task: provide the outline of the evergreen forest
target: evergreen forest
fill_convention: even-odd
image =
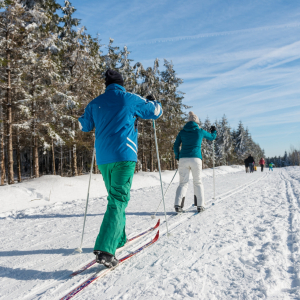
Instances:
[[[164,115],[156,121],[158,142],[162,169],[177,169],[177,164],[173,151],[173,144],[178,133],[187,121],[187,113],[192,108],[184,104],[184,92],[180,91],[180,87],[183,82],[177,75],[172,61],[166,59],[162,62],[156,58],[151,66],[144,66],[131,58],[130,51],[126,46],[122,48],[114,45],[114,40],[110,39],[105,46],[97,37],[90,36],[86,29],[74,15],[76,10],[68,0],[64,0],[64,7],[54,0],[0,0],[0,163],[1,185],[19,182],[26,178],[37,178],[45,174],[65,176],[76,176],[90,172],[94,141],[94,132],[84,133],[79,130],[78,117],[82,115],[87,104],[105,91],[104,74],[108,68],[116,70],[122,74],[126,90],[144,97],[151,94],[162,103]],[[232,164],[242,164],[250,152],[257,162],[264,155],[264,151],[253,140],[247,128],[240,122],[236,129],[232,129],[225,115],[221,120],[210,120],[208,116],[199,126],[208,131],[211,125],[216,125],[218,136],[214,143],[204,140],[202,144],[203,168],[212,167],[212,156],[214,147],[216,166]],[[139,120],[139,145],[137,171],[157,171],[157,163],[153,128],[151,120]],[[94,172],[98,172],[97,167],[93,166]]]

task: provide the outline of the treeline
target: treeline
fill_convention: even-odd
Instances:
[[[295,149],[295,147],[291,145],[290,150],[288,154],[286,150],[283,156],[268,157],[266,160],[267,165],[268,164],[272,163],[275,164],[275,167],[279,167],[296,166],[300,166],[300,150]]]
[[[202,128],[209,131],[211,125],[215,125],[218,133],[217,137],[214,143],[215,151],[215,162],[216,166],[235,164],[244,164],[244,159],[248,157],[250,153],[258,163],[260,157],[264,157],[264,151],[258,144],[254,142],[247,128],[246,129],[241,121],[240,121],[236,130],[231,128],[225,115],[220,121],[216,120],[214,124],[211,124],[209,118],[205,120],[204,124],[201,124]],[[213,161],[212,162],[213,154],[213,142],[204,139],[202,143],[202,152],[204,167],[212,167]]]
[[[183,123],[185,116],[182,109],[187,108],[182,102],[183,94],[178,91],[178,87],[183,81],[177,77],[172,63],[165,60],[160,69],[158,59],[155,60],[153,66],[145,68],[141,63],[134,63],[129,57],[130,53],[126,46],[122,49],[113,45],[113,38],[105,48],[97,38],[91,37],[83,27],[78,31],[79,20],[73,17],[75,9],[68,0],[62,7],[53,0],[28,1],[14,0],[0,1],[2,10],[0,14],[0,84],[1,88],[0,119],[0,150],[1,184],[6,181],[13,184],[16,176],[20,182],[23,174],[36,178],[43,174],[59,174],[63,176],[75,176],[89,170],[94,140],[94,133],[84,134],[79,130],[77,118],[83,113],[86,104],[105,91],[104,74],[107,68],[116,69],[123,75],[126,90],[144,96],[152,93],[164,106],[164,116],[156,123],[160,140],[164,142],[161,153],[166,160],[172,160],[171,147],[174,134]],[[141,121],[140,126],[140,139],[142,160],[144,165],[147,159],[151,171],[154,167],[154,149],[152,125],[150,121]]]
[[[140,63],[134,63],[127,48],[115,47],[111,38],[107,46],[102,45],[100,40],[89,35],[83,27],[78,30],[79,20],[73,17],[75,9],[68,0],[62,7],[54,0],[1,0],[0,5],[0,72],[0,159],[1,184],[19,182],[25,176],[36,178],[43,174],[58,174],[62,176],[75,176],[88,172],[91,166],[91,159],[94,142],[94,134],[80,132],[77,119],[83,112],[86,105],[93,99],[105,91],[104,74],[108,68],[114,69],[121,73],[124,79],[126,90],[144,96],[151,94],[162,103],[164,114],[156,123],[161,160],[163,169],[173,169],[177,167],[173,151],[173,144],[178,133],[185,123],[186,117],[184,110],[190,107],[183,104],[183,93],[178,90],[183,80],[177,77],[172,62],[164,60],[163,66],[159,66],[159,59],[155,60],[153,66],[145,67]],[[238,130],[231,130],[225,116],[220,122],[216,122],[219,137],[215,143],[217,165],[232,163],[241,163],[248,152],[257,153],[258,157],[262,152],[259,146],[253,142],[248,132],[240,122]],[[137,170],[154,171],[157,167],[152,121],[147,120],[139,120],[139,146]],[[203,142],[204,165],[209,168],[212,164],[212,142]],[[211,126],[208,118],[203,125],[206,130]]]

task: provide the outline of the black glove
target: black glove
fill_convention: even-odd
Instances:
[[[215,126],[211,126],[210,131],[211,129],[211,133],[212,133],[216,131],[216,127]]]
[[[154,99],[153,94],[152,96],[151,94],[147,96],[146,99],[151,101],[155,101],[155,97]]]

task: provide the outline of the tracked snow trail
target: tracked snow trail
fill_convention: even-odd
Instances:
[[[217,198],[214,205],[199,215],[188,214],[170,218],[171,237],[167,238],[165,234],[165,225],[160,226],[162,235],[157,244],[82,292],[76,299],[100,299],[123,299],[232,299],[300,299],[300,250],[299,246],[300,216],[300,167],[290,167],[262,173],[246,174],[242,172],[217,176]],[[83,254],[74,256],[70,255],[78,245],[80,239],[84,206],[84,201],[74,201],[66,203],[58,203],[43,207],[32,208],[15,213],[0,220],[0,299],[58,299],[79,282],[88,277],[95,268],[73,278],[68,278],[69,273],[93,258],[92,249],[105,210],[106,202],[105,198],[94,198],[90,200]],[[132,235],[156,222],[150,218],[160,200],[160,190],[158,186],[150,187],[133,191],[127,211],[127,232]],[[173,183],[166,198],[166,206],[169,217],[173,212],[173,202],[177,185]],[[207,176],[204,180],[205,194],[209,207],[212,194],[212,178]],[[186,201],[186,206],[192,205],[193,196],[191,184]],[[158,215],[163,222],[163,213],[160,209]]]

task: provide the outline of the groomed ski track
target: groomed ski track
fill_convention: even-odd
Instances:
[[[300,167],[288,167],[262,173],[258,171],[252,174],[242,172],[217,176],[217,188],[215,205],[211,207],[212,189],[212,178],[203,178],[208,209],[203,213],[195,215],[189,212],[173,218],[173,202],[177,184],[172,185],[166,197],[171,236],[167,237],[162,210],[157,216],[161,218],[160,238],[156,244],[95,283],[73,299],[100,299],[123,299],[290,299],[300,299],[300,252],[299,248],[300,224]],[[0,220],[0,299],[58,299],[93,273],[95,267],[71,279],[68,275],[93,257],[92,252],[93,243],[103,216],[106,204],[103,197],[90,200],[86,233],[83,247],[84,253],[80,255],[71,255],[80,240],[84,202],[58,203],[46,207],[32,208],[19,212],[16,217],[6,217]],[[155,224],[157,220],[152,220],[151,216],[160,200],[160,188],[156,186],[133,191],[132,198],[127,210],[127,232],[132,236],[142,230]],[[186,201],[186,207],[191,206],[193,197],[191,180]],[[155,234],[152,234],[132,245],[132,249],[150,239]]]

